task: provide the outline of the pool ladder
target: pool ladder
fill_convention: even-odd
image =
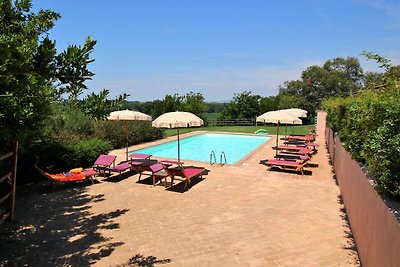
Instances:
[[[224,151],[222,151],[220,155],[220,165],[222,166],[226,164],[227,164],[226,155]],[[214,151],[211,151],[210,156],[210,165],[212,165],[216,163],[217,162],[216,157],[216,155]]]
[[[210,156],[210,165],[212,165],[216,163],[216,156],[214,151],[211,151]]]
[[[220,165],[222,166],[227,163],[226,156],[224,151],[222,151],[220,157]],[[224,159],[224,164],[222,160]]]

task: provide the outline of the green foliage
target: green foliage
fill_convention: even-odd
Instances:
[[[203,94],[190,92],[183,96],[179,96],[178,94],[170,95],[166,95],[163,100],[155,100],[151,102],[146,102],[142,104],[138,102],[132,103],[126,103],[124,107],[132,107],[132,109],[140,111],[145,113],[151,115],[154,119],[166,112],[183,111],[190,112],[202,118],[207,109],[207,105],[205,104]]]
[[[203,117],[205,112],[206,112],[207,107],[204,101],[204,99],[203,94],[190,92],[191,93],[186,94],[184,98],[183,107],[183,111],[190,112],[200,117]]]
[[[98,94],[91,93],[82,100],[78,102],[80,107],[87,116],[96,120],[104,120],[110,113],[112,111],[121,106],[122,104],[128,96],[127,94],[120,95],[116,99],[112,100],[108,99],[109,90],[104,89]]]
[[[128,131],[128,145],[133,145],[154,140],[163,138],[163,131],[158,128],[152,127],[150,121],[127,121]],[[96,131],[96,135],[110,142],[114,148],[121,148],[126,146],[126,126],[125,122],[111,121],[99,122]]]
[[[15,2],[6,0],[0,2],[0,84],[0,125],[2,129],[1,148],[6,147],[13,139],[18,138],[22,146],[25,140],[32,138],[42,126],[43,120],[50,114],[53,95],[52,77],[54,76],[54,65],[53,58],[55,54],[55,44],[46,37],[39,39],[44,33],[53,27],[54,21],[61,17],[56,12],[40,10],[37,14],[29,13],[31,1],[21,1]]]
[[[220,113],[224,108],[225,103],[215,102],[204,102],[204,98],[201,93],[196,93],[190,92],[184,96],[182,102],[178,108],[179,110],[191,112],[202,118],[207,113]],[[122,109],[127,109],[139,111],[150,115],[155,118],[164,113],[163,100],[156,100],[152,101],[143,102],[135,101],[125,101],[122,105]]]
[[[281,93],[276,97],[276,101],[277,107],[275,110],[283,109],[287,109],[295,107],[299,107],[301,96],[297,96],[291,95],[285,93]]]
[[[94,73],[88,69],[88,65],[95,60],[89,57],[97,42],[88,37],[82,46],[71,45],[64,51],[57,54],[54,41],[50,40],[47,33],[54,26],[54,22],[60,18],[59,14],[50,10],[40,10],[36,13],[31,11],[31,0],[14,1],[6,0],[0,2],[0,96],[0,126],[3,132],[0,138],[1,150],[15,139],[19,140],[20,146],[23,150],[34,140],[38,139],[46,121],[52,113],[54,104],[66,96],[68,105],[82,107],[85,113],[97,119],[103,118],[108,108],[116,106],[127,96],[125,95],[109,102],[105,100],[107,94],[103,92],[96,98],[93,94],[83,100],[77,99],[86,88],[85,82],[93,77]]]
[[[223,111],[225,103],[217,102],[208,102],[204,104],[206,104],[207,108],[206,112],[209,113],[221,113]]]
[[[260,107],[259,103],[260,103],[261,96],[257,95],[252,95],[251,91],[246,91],[239,94],[235,94],[233,100],[225,105],[225,109],[223,110],[222,115],[224,119],[234,119],[249,118],[253,118],[261,114]]]
[[[298,106],[305,109],[310,112],[312,112],[320,108],[320,104],[323,99],[332,97],[341,96],[345,97],[361,89],[364,82],[364,73],[357,59],[352,57],[346,58],[336,58],[325,62],[323,66],[311,66],[302,72],[301,79],[299,80],[289,81],[279,88],[281,94],[289,94],[296,97],[300,97]]]
[[[322,106],[328,113],[328,121],[329,125],[334,131],[338,132],[347,149],[354,159],[364,164],[367,168],[378,180],[378,190],[382,193],[396,199],[400,199],[400,100],[400,91],[398,75],[393,70],[397,68],[391,66],[388,60],[376,55],[375,59],[387,70],[381,77],[379,88],[373,87],[369,90],[365,90],[346,98],[334,98],[324,101]]]
[[[107,141],[102,140],[97,138],[89,138],[91,139],[82,140],[75,143],[71,143],[67,145],[67,149],[70,153],[61,157],[68,162],[66,162],[67,166],[78,167],[86,167],[92,165],[97,158],[101,154],[106,154],[113,148],[111,144]]]
[[[72,142],[63,142],[59,141],[55,142],[42,142],[34,145],[31,150],[34,154],[40,158],[40,166],[50,172],[63,172],[75,167],[87,167],[91,166],[100,154],[106,154],[113,148],[109,142],[96,138],[87,138],[89,139]],[[27,180],[31,179],[30,175],[23,175],[18,177]],[[26,154],[23,158],[29,158]],[[26,162],[22,162],[23,165]],[[32,163],[28,164],[32,166]]]
[[[85,115],[82,110],[75,106],[70,106],[66,104],[59,104],[54,106],[54,111],[52,115],[46,120],[46,124],[42,130],[43,132],[42,137],[59,142],[59,141],[66,142],[75,142],[83,139],[92,137],[94,134],[94,129],[96,124],[95,120]]]
[[[271,111],[278,110],[279,102],[279,98],[276,96],[271,96],[267,97],[262,97],[260,100],[260,108],[261,114],[267,112],[267,111]],[[296,106],[292,106],[290,107],[294,107]]]

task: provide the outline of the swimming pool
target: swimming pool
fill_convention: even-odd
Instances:
[[[181,139],[180,142],[180,154],[181,160],[189,160],[209,162],[211,151],[214,151],[216,156],[216,160],[219,164],[221,152],[224,152],[228,164],[234,164],[243,158],[263,143],[267,141],[270,137],[266,136],[255,136],[235,134],[205,133]],[[157,157],[173,158],[177,159],[177,141],[172,141],[166,143],[138,150],[129,153],[137,153],[150,154]]]

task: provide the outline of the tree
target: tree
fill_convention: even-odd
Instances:
[[[278,109],[279,102],[279,98],[276,96],[269,96],[267,97],[262,97],[260,100],[260,113],[264,113],[269,111],[273,111]]]
[[[254,118],[260,114],[260,102],[261,96],[257,95],[252,95],[250,91],[246,91],[242,93],[234,95],[233,101],[226,104],[222,114],[224,119]]]
[[[206,103],[207,109],[207,113],[219,113],[223,111],[224,107],[224,103],[218,102],[208,102]]]
[[[175,95],[166,95],[163,100],[163,104],[164,110],[163,112],[170,112],[177,111],[182,108],[182,106],[183,98],[177,94],[173,94]]]
[[[196,93],[190,92],[184,96],[183,109],[185,111],[190,112],[200,117],[203,117],[205,112],[206,112],[207,107],[204,101],[204,96],[200,93]]]
[[[280,94],[281,93],[289,94],[298,97],[302,97],[303,105],[308,111],[313,111],[319,108],[321,101],[325,98],[336,96],[347,96],[361,89],[364,81],[364,73],[357,59],[352,57],[347,58],[336,58],[332,60],[328,60],[323,66],[311,66],[302,72],[301,79],[292,81],[285,82],[284,85],[279,87]]]
[[[276,97],[278,101],[277,104],[277,110],[282,109],[286,109],[298,107],[303,106],[301,105],[300,105],[302,97],[300,96],[298,96],[290,95],[286,93],[281,93]]]
[[[55,101],[64,101],[72,105],[77,105],[85,109],[87,114],[98,119],[104,118],[106,112],[111,106],[118,105],[127,95],[120,96],[114,101],[105,101],[109,91],[102,91],[98,97],[93,94],[82,100],[78,98],[86,88],[85,82],[93,77],[94,73],[88,70],[88,66],[93,60],[89,56],[97,42],[88,37],[83,46],[70,45],[65,51],[57,54],[55,41],[49,39],[47,33],[54,25],[54,23],[61,15],[50,10],[40,10],[36,13],[30,11],[32,5],[30,0],[23,0],[17,1],[5,0],[0,2],[0,106],[0,125],[2,131],[1,143],[3,147],[16,137],[22,142],[35,136],[40,132],[46,119],[52,112]]]
[[[391,87],[398,87],[400,79],[400,65],[392,65],[390,60],[379,55],[369,52],[364,51],[362,54],[369,60],[374,60],[380,65],[378,66],[386,72],[378,74],[369,73],[367,86],[370,89],[377,89]]]

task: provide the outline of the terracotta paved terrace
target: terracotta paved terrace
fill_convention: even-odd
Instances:
[[[88,183],[58,186],[54,192],[48,190],[47,183],[18,189],[15,222],[0,225],[0,266],[161,266],[351,266],[358,265],[358,257],[339,195],[339,191],[332,174],[323,140],[318,141],[322,144],[312,161],[319,167],[306,168],[305,176],[292,172],[270,171],[259,161],[273,156],[274,137],[270,139],[251,155],[235,166],[229,165],[222,166],[196,162],[184,162],[205,167],[210,171],[201,179],[194,179],[188,191],[183,192],[183,183],[175,182],[176,186],[166,190],[162,184],[152,187],[150,177],[138,182],[138,174],[128,172],[119,179],[115,176],[105,179],[99,176],[94,186]],[[119,155],[118,160],[124,160],[123,149],[111,152]],[[146,144],[130,148],[135,149],[150,145]]]

